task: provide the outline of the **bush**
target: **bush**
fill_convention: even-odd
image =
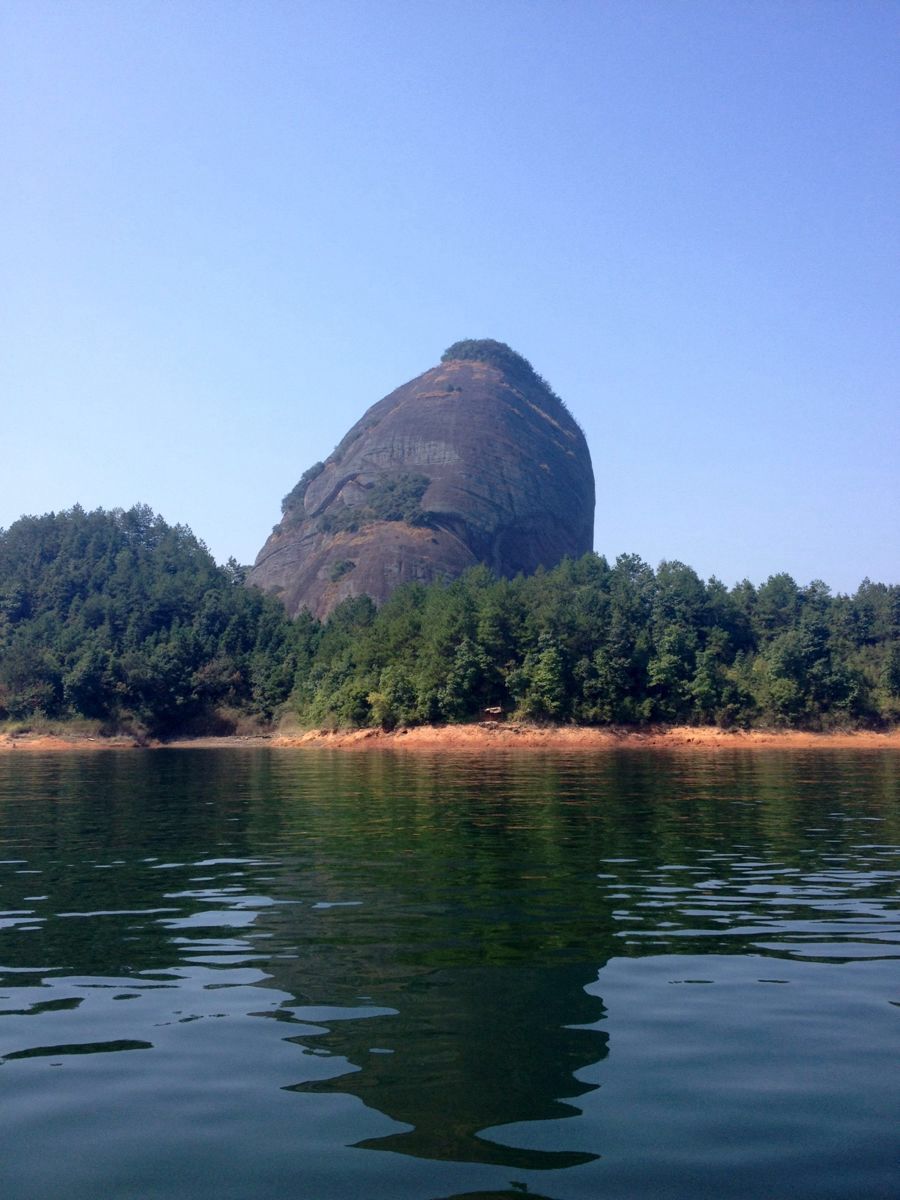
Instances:
[[[294,512],[302,507],[306,492],[311,482],[321,474],[325,465],[322,461],[316,463],[305,471],[296,485],[282,500],[282,513],[286,515]]]
[[[356,563],[351,560],[342,560],[332,564],[329,570],[329,581],[336,582],[355,568]]]
[[[324,533],[334,533],[344,531],[353,532],[375,521],[403,522],[414,525],[428,525],[430,516],[422,508],[422,498],[430,483],[429,477],[414,473],[389,474],[384,472],[366,490],[365,503],[353,506],[347,505],[336,506],[322,515],[318,527]]]

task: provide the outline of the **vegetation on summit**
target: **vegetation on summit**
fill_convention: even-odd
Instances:
[[[492,339],[463,339],[452,344],[441,356],[441,362],[462,361],[482,362],[495,367],[502,371],[509,380],[522,386],[535,388],[547,399],[567,410],[564,402],[524,356],[515,351],[508,344]]]

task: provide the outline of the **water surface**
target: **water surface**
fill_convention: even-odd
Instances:
[[[897,904],[900,756],[891,752],[761,752],[443,757],[232,749],[4,755],[0,770],[0,1189],[15,1200],[109,1196],[205,1200],[280,1195],[318,1200],[430,1200],[477,1195],[567,1198],[895,1197],[900,983]]]

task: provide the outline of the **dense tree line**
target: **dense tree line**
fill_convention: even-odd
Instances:
[[[820,581],[800,588],[788,574],[775,575],[759,588],[745,582],[731,589],[714,579],[705,583],[685,564],[664,561],[655,571],[636,556],[622,555],[613,565],[593,554],[526,578],[499,580],[480,567],[449,584],[427,587],[409,585],[398,590],[378,612],[366,598],[345,601],[317,637],[309,671],[298,679],[293,701],[307,723],[380,724],[468,720],[495,706],[533,719],[585,723],[699,722],[726,726],[758,724],[822,728],[895,722],[900,716],[900,587],[864,582],[853,597],[833,596]]]
[[[367,597],[346,600],[323,625],[305,614],[289,622],[278,601],[244,585],[244,572],[234,562],[220,568],[193,534],[139,506],[127,511],[68,512],[21,519],[0,536],[0,719],[85,717],[157,735],[179,731],[226,730],[246,715],[264,721],[291,710],[309,725],[383,725],[472,720],[491,707],[532,719],[586,723],[702,722],[817,727],[887,724],[900,719],[900,587],[864,582],[853,596],[834,595],[819,581],[802,588],[784,573],[759,586],[703,581],[685,564],[664,561],[655,571],[636,556],[622,555],[613,565],[593,554],[527,578],[499,579],[480,567],[447,584],[403,586],[378,611]]]
[[[243,586],[243,572],[234,563],[220,569],[201,542],[184,526],[170,526],[144,505],[127,510],[86,512],[78,506],[64,513],[22,518],[0,535],[0,718],[24,719],[32,716],[96,718],[111,727],[160,734],[176,730],[227,728],[236,714],[254,714],[267,720],[289,695],[294,682],[299,629],[288,624],[278,601]]]

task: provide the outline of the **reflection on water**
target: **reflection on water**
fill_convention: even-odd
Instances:
[[[0,1139],[0,1180],[15,1197],[110,1195],[244,1197],[274,1188],[312,1197],[617,1196],[892,1196],[896,1083],[889,1066],[897,1034],[898,756],[888,753],[548,756],[439,759],[261,750],[6,756],[0,760],[0,1084],[8,1101]]]
[[[379,1108],[411,1127],[407,1131],[357,1144],[430,1158],[503,1164],[524,1169],[561,1168],[592,1160],[596,1154],[503,1146],[478,1133],[494,1125],[564,1118],[580,1111],[571,1102],[595,1086],[576,1080],[574,1072],[606,1056],[606,1033],[592,1028],[572,1028],[572,1021],[594,1023],[603,1013],[602,1003],[584,990],[597,973],[573,967],[545,970],[511,966],[499,971],[465,967],[431,971],[403,989],[397,1021],[372,1029],[350,1024],[334,1031],[328,1045],[351,1062],[367,1064],[357,1078],[298,1085],[298,1090],[354,1092],[370,1107]],[[380,1036],[386,1044],[370,1063],[373,1037]]]

